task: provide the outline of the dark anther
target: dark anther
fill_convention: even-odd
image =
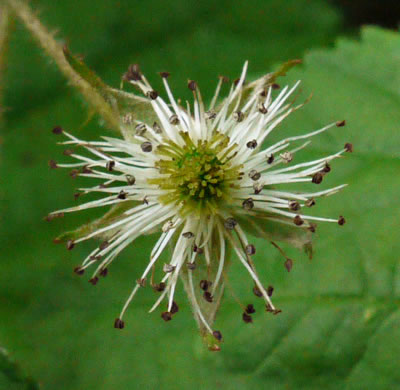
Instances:
[[[236,78],[238,79],[233,80],[233,84],[236,86],[237,86],[240,80],[240,78]]]
[[[282,310],[280,309],[276,309],[272,311],[273,315],[276,315],[282,312]]]
[[[323,167],[322,172],[327,173],[328,173],[332,170],[331,169],[330,165],[326,162],[324,168]]]
[[[187,85],[190,90],[195,91],[197,87],[197,85],[195,81],[191,80],[189,80],[188,83],[188,85]]]
[[[128,184],[130,185],[134,185],[136,181],[135,177],[132,175],[128,175],[130,174],[126,175],[126,179]]]
[[[101,251],[105,249],[109,246],[109,242],[106,240],[104,240],[101,244],[100,242],[99,248]]]
[[[68,240],[66,244],[66,246],[68,250],[72,250],[74,248],[75,244],[73,240]]]
[[[155,133],[160,134],[162,133],[162,130],[160,126],[157,122],[154,122],[153,125],[153,131],[154,129]]]
[[[268,312],[272,312],[275,310],[273,310],[271,305],[268,303],[266,303],[266,311]]]
[[[315,233],[317,225],[314,223],[310,223],[309,228],[308,226],[308,230],[312,233]]]
[[[117,197],[117,198],[122,200],[126,199],[127,195],[127,193],[125,191],[121,190]]]
[[[143,203],[147,205],[149,204],[147,197],[146,195],[143,199]]]
[[[336,126],[338,127],[342,127],[345,126],[346,122],[347,121],[344,120],[336,122]]]
[[[189,239],[189,238],[193,238],[194,236],[195,235],[191,232],[186,232],[182,234],[182,236]]]
[[[114,328],[119,329],[123,329],[125,325],[124,321],[120,320],[122,319],[116,318],[114,324]]]
[[[173,301],[171,309],[171,314],[174,314],[178,312],[179,310],[179,308],[176,302],[174,301]]]
[[[284,265],[288,272],[290,272],[293,266],[293,261],[291,259],[287,259],[284,264]]]
[[[214,333],[213,334],[214,338],[218,340],[219,341],[223,340],[222,339],[222,335],[220,331],[216,330],[212,332]]]
[[[341,226],[345,224],[346,221],[344,217],[342,216],[340,216],[338,220],[338,224]]]
[[[163,312],[161,315],[162,319],[167,322],[168,320],[169,322],[172,318],[172,314],[171,313],[166,311],[167,312]]]
[[[87,174],[93,173],[92,169],[86,165],[82,168],[82,173]]]
[[[66,149],[63,151],[63,155],[68,156],[72,155],[73,153],[74,155],[74,151],[71,149]]]
[[[217,115],[215,111],[211,110],[206,112],[205,111],[205,115],[206,119],[207,119],[211,120],[216,118],[216,114]]]
[[[80,170],[74,169],[70,171],[70,174],[69,172],[70,177],[75,178],[79,175],[79,171]]]
[[[255,313],[256,311],[253,305],[254,304],[248,304],[246,307],[246,313],[251,314]]]
[[[316,184],[320,184],[322,182],[324,174],[320,172],[315,173],[312,177],[312,183]]]
[[[102,270],[101,268],[100,274],[102,277],[106,277],[108,274],[108,270],[107,268],[103,268]]]
[[[346,152],[348,152],[352,153],[353,151],[353,145],[350,143],[346,143],[344,147]]]
[[[150,90],[152,91],[147,91],[146,94],[146,96],[152,100],[153,100],[157,99],[158,95],[158,92],[154,90]]]
[[[260,96],[263,97],[267,97],[268,93],[267,89],[265,88],[260,92]]]
[[[170,273],[174,271],[176,267],[174,265],[168,264],[165,263],[163,267],[163,271],[166,273]]]
[[[99,280],[97,276],[94,277],[90,279],[89,278],[89,283],[93,284],[91,285],[96,285],[98,281]]]
[[[253,170],[250,171],[248,175],[252,180],[256,181],[260,179],[261,175],[260,173],[253,169]]]
[[[180,121],[179,120],[178,116],[175,114],[173,114],[169,119],[169,123],[173,125],[178,125]]]
[[[312,198],[308,199],[305,203],[305,204],[307,207],[311,207],[315,205],[316,203],[314,198]]]
[[[200,283],[200,288],[205,291],[207,291],[209,287],[210,284],[209,283],[207,280],[201,280]]]
[[[233,119],[237,122],[242,122],[244,118],[244,116],[243,112],[242,112],[238,110],[233,113]]]
[[[250,244],[246,246],[245,250],[247,255],[254,255],[256,253],[256,249],[254,245]]]
[[[136,64],[132,64],[134,65],[130,65],[127,72],[123,75],[123,80],[128,81],[140,81],[142,78],[139,66]]]
[[[263,295],[261,291],[258,287],[259,286],[254,286],[253,288],[253,292],[255,296],[260,297],[264,296]]]
[[[164,291],[166,286],[164,282],[160,282],[159,284],[155,284],[153,287],[153,288],[156,292],[160,292]]]
[[[242,314],[242,318],[245,323],[252,323],[253,321],[252,317],[250,316],[252,315],[250,315],[245,312]]]
[[[254,140],[256,139],[252,140],[248,142],[247,142],[246,146],[248,146],[246,147],[250,149],[254,149],[256,148],[258,144],[256,140]]]
[[[249,198],[245,200],[242,203],[242,207],[246,210],[250,210],[254,208],[254,203],[252,198]]]
[[[260,184],[256,182],[256,183],[253,184],[254,193],[257,195],[262,191],[263,187],[263,185],[260,185]]]
[[[270,298],[272,296],[274,289],[274,287],[272,286],[268,286],[267,290],[266,290],[267,292],[267,294]]]
[[[142,151],[147,153],[152,151],[152,144],[149,142],[147,141],[143,143],[142,142],[141,147]]]
[[[268,164],[272,164],[274,160],[274,155],[272,154],[268,156],[267,161]]]
[[[49,160],[48,164],[51,169],[55,169],[57,168],[57,164],[56,161],[52,160]]]
[[[109,160],[111,161],[107,161],[106,165],[106,169],[109,171],[112,171],[115,165],[115,161]]]
[[[140,278],[136,280],[137,284],[141,287],[145,287],[146,285],[146,279],[144,278]]]
[[[76,274],[81,276],[82,275],[84,274],[85,270],[83,269],[79,266],[74,268],[74,273],[76,273]]]
[[[196,269],[196,263],[194,262],[189,262],[188,264],[187,262],[187,267],[188,269],[193,271],[194,270]]]
[[[54,134],[58,135],[63,133],[63,130],[61,126],[55,126],[52,130],[53,134]]]
[[[144,123],[140,123],[135,126],[136,135],[141,136],[143,136],[145,134],[146,130],[146,125]]]
[[[293,221],[295,225],[300,226],[304,224],[304,220],[302,219],[300,215],[296,215],[293,220]]]
[[[230,217],[224,221],[224,225],[227,230],[232,230],[236,227],[237,223],[237,222],[234,218]]]
[[[162,78],[168,78],[170,75],[170,73],[168,72],[161,72],[159,73]]]
[[[280,85],[276,83],[274,83],[271,85],[272,89],[276,89],[274,90],[279,89],[280,89]]]
[[[210,303],[213,302],[213,297],[211,293],[207,291],[205,291],[203,295],[204,299],[208,302]]]
[[[289,209],[293,211],[297,211],[300,210],[301,206],[300,206],[299,202],[295,201],[289,201]]]
[[[258,108],[258,109],[261,114],[265,114],[269,111],[268,110],[265,106],[264,103],[259,103]]]

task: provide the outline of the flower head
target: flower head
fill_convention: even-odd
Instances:
[[[315,231],[315,220],[344,224],[344,217],[332,219],[307,215],[304,210],[314,205],[317,198],[330,195],[341,189],[344,185],[322,191],[306,192],[279,189],[280,184],[320,183],[330,170],[330,161],[353,149],[349,143],[338,153],[309,162],[293,163],[296,153],[308,144],[292,147],[293,142],[308,139],[344,122],[336,122],[303,135],[286,138],[273,144],[267,141],[269,134],[287,117],[301,106],[289,101],[299,83],[275,92],[276,85],[264,78],[245,85],[247,62],[239,79],[231,87],[228,96],[219,104],[219,95],[224,79],[220,79],[210,106],[206,108],[196,83],[190,80],[188,87],[193,93],[193,103],[182,106],[173,96],[168,83],[168,73],[161,73],[168,100],[164,100],[152,87],[136,65],[130,67],[123,79],[141,90],[152,109],[151,120],[136,117],[128,112],[121,117],[121,129],[126,139],[104,137],[99,141],[84,141],[57,127],[54,132],[64,134],[67,138],[65,145],[79,147],[88,153],[67,152],[78,162],[70,164],[58,164],[52,161],[50,166],[73,168],[72,174],[100,180],[100,184],[81,189],[79,194],[100,193],[101,198],[49,214],[49,219],[64,213],[96,207],[113,206],[103,219],[67,242],[68,249],[89,238],[103,238],[101,244],[93,250],[75,271],[80,275],[90,268],[94,269],[90,282],[96,284],[100,276],[105,276],[108,268],[121,251],[142,235],[159,231],[159,237],[150,254],[148,266],[138,275],[133,289],[115,323],[116,328],[124,327],[123,315],[134,296],[143,286],[150,285],[160,294],[150,312],[165,301],[166,309],[161,316],[168,322],[179,309],[174,299],[178,279],[182,279],[197,321],[203,332],[220,342],[222,334],[211,327],[222,294],[230,252],[240,261],[254,284],[254,293],[265,301],[267,311],[278,313],[271,299],[272,287],[266,288],[259,278],[252,257],[257,250],[249,240],[249,234],[261,235],[268,238],[285,257],[285,266],[289,272],[293,263],[276,243],[273,231],[277,225],[282,227],[285,239],[310,250],[309,233]],[[249,305],[243,309],[243,320],[251,323],[254,307]],[[160,260],[167,247],[172,244],[173,250],[167,261]]]

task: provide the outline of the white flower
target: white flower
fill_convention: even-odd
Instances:
[[[255,220],[260,217],[267,228],[269,223],[276,223],[300,232],[316,230],[313,221],[344,222],[344,218],[334,219],[311,216],[302,213],[303,208],[313,206],[317,197],[330,195],[341,189],[344,185],[322,191],[306,192],[279,190],[279,184],[310,182],[319,184],[330,169],[329,163],[346,151],[351,151],[350,143],[337,153],[314,161],[292,164],[293,156],[310,142],[290,149],[292,142],[310,138],[344,122],[333,123],[304,135],[287,138],[273,144],[268,142],[268,135],[287,117],[299,107],[288,101],[300,83],[284,87],[274,99],[274,85],[266,85],[263,79],[246,86],[245,81],[247,61],[239,80],[231,87],[228,97],[218,104],[220,90],[224,80],[221,78],[211,103],[206,111],[197,84],[191,80],[188,85],[194,96],[193,104],[180,105],[174,98],[167,81],[168,73],[161,74],[168,98],[166,103],[152,87],[136,66],[131,66],[124,79],[139,88],[151,103],[157,121],[136,120],[133,114],[126,114],[121,121],[122,134],[131,134],[124,140],[104,136],[101,141],[86,142],[56,127],[55,132],[62,132],[68,139],[64,144],[80,147],[90,153],[82,155],[70,150],[67,154],[79,161],[72,164],[57,164],[52,161],[51,166],[74,168],[74,173],[84,177],[100,179],[102,183],[79,190],[84,194],[95,192],[103,194],[102,198],[50,214],[50,218],[69,212],[104,206],[118,205],[112,211],[114,217],[83,236],[67,242],[68,249],[89,238],[106,237],[102,244],[91,252],[75,272],[82,273],[91,266],[96,267],[90,281],[95,285],[99,275],[105,275],[109,266],[121,251],[142,235],[158,231],[160,235],[151,253],[148,265],[139,277],[115,324],[118,329],[124,326],[122,319],[127,308],[136,293],[149,280],[154,289],[160,292],[151,312],[163,301],[167,301],[167,309],[161,316],[168,321],[178,309],[174,299],[178,278],[182,276],[196,317],[202,329],[219,340],[222,334],[212,329],[213,316],[204,309],[223,290],[227,250],[232,250],[255,284],[254,293],[265,300],[267,311],[278,312],[271,300],[272,290],[268,291],[257,275],[251,256],[256,252],[245,232],[248,224],[255,229],[263,229]],[[174,248],[167,262],[159,259],[171,242]],[[243,314],[244,322],[250,322],[253,309],[248,307]],[[195,277],[200,268],[206,271],[207,278]],[[154,269],[161,275],[157,284],[154,280]],[[286,259],[285,265],[289,271],[293,261]]]

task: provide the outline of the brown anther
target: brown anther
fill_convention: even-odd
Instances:
[[[237,122],[242,122],[244,118],[244,114],[240,110],[233,112],[233,119]]]
[[[217,114],[216,113],[215,111],[211,110],[206,112],[205,111],[205,115],[206,119],[210,120],[215,119]]]
[[[159,96],[157,91],[153,90],[151,90],[146,92],[146,96],[152,100],[158,99],[156,98]]]
[[[311,233],[315,233],[317,225],[314,223],[310,223],[308,229]]]
[[[197,253],[199,255],[203,254],[204,253],[204,249],[199,247],[196,245],[195,245],[193,249],[193,251]]]
[[[273,295],[274,287],[270,285],[270,287],[269,285],[266,291],[268,296],[271,297]]]
[[[125,200],[127,196],[127,193],[125,191],[121,190],[117,197],[118,199]]]
[[[260,102],[258,106],[258,110],[261,114],[265,114],[269,111],[268,110],[265,106],[264,103]]]
[[[75,178],[79,175],[79,171],[80,170],[74,169],[70,171],[70,174],[69,172],[70,177]]]
[[[280,89],[280,85],[276,83],[273,83],[271,86],[272,89],[277,90],[275,89]]]
[[[236,227],[237,223],[237,222],[234,218],[230,217],[224,221],[224,225],[227,230],[232,230]]]
[[[153,125],[153,131],[154,129],[155,133],[160,134],[162,133],[162,130],[160,126],[157,122],[154,122]]]
[[[305,204],[307,207],[311,207],[315,205],[316,203],[314,198],[309,198],[311,199],[307,199],[305,203]]]
[[[312,183],[316,184],[320,184],[322,182],[324,174],[322,172],[319,172],[315,173],[312,177]]]
[[[138,81],[142,80],[142,78],[139,66],[137,64],[133,64],[128,67],[128,71],[122,76],[123,80],[128,81]]]
[[[255,182],[253,185],[254,193],[257,195],[262,191],[263,187],[263,185],[259,184],[261,183]]]
[[[136,181],[136,178],[132,175],[128,175],[130,174],[126,175],[126,179],[128,184],[130,185],[134,185]]]
[[[287,259],[284,264],[284,265],[288,272],[290,272],[293,266],[293,260],[289,259]]]
[[[146,279],[144,278],[140,278],[136,280],[137,284],[141,287],[145,287],[146,285]]]
[[[218,340],[219,341],[223,340],[222,339],[222,335],[220,331],[216,330],[212,332],[214,333],[213,334],[214,338]]]
[[[84,274],[85,273],[85,269],[83,269],[79,266],[74,268],[74,273],[75,273],[80,276]]]
[[[179,308],[176,302],[174,301],[173,300],[172,306],[170,312],[172,314],[174,314],[178,312],[179,310]]]
[[[96,285],[98,281],[99,280],[97,276],[94,277],[90,279],[89,278],[89,283],[93,284],[91,285]]]
[[[260,92],[260,96],[263,97],[267,97],[268,93],[268,92],[267,88],[265,88]]]
[[[187,85],[188,87],[191,91],[195,91],[197,87],[197,83],[195,81],[191,80],[189,80]]]
[[[146,141],[141,144],[141,148],[143,152],[147,153],[152,151],[152,146],[151,142]]]
[[[272,154],[268,156],[267,161],[268,164],[272,164],[274,161],[274,155]]]
[[[282,310],[280,309],[276,309],[272,311],[273,315],[276,315],[282,312]]]
[[[157,292],[161,292],[165,290],[166,284],[163,282],[158,283],[160,284],[155,284],[153,287],[153,289]]]
[[[168,264],[165,263],[163,267],[163,271],[166,273],[170,273],[174,271],[176,267],[174,265]]]
[[[341,226],[345,224],[346,221],[344,217],[342,216],[340,216],[338,220],[338,224]]]
[[[180,121],[177,115],[175,114],[173,114],[169,119],[169,123],[173,125],[177,125],[181,122]]]
[[[149,204],[147,197],[146,195],[143,199],[143,203],[147,205]]]
[[[75,244],[73,240],[68,240],[66,244],[67,250],[72,250],[75,246]]]
[[[182,234],[182,236],[189,239],[194,237],[194,234],[191,232],[186,232]]]
[[[56,169],[58,167],[56,161],[54,160],[49,160],[48,165],[51,169]]]
[[[194,270],[196,269],[196,263],[194,262],[189,262],[188,264],[187,262],[187,267],[188,269],[193,271]]]
[[[106,165],[106,169],[111,172],[115,166],[115,161],[111,160],[107,161]]]
[[[345,151],[351,153],[353,152],[353,145],[350,143],[346,143],[344,147]]]
[[[248,314],[245,312],[243,312],[242,317],[243,321],[246,323],[252,323],[253,321],[252,316]]]
[[[253,288],[253,290],[252,290],[255,296],[260,297],[264,296],[263,295],[261,291],[258,286],[255,285]]]
[[[296,215],[293,220],[293,221],[295,225],[300,226],[304,224],[304,220],[302,219],[300,215]]]
[[[347,121],[344,120],[336,122],[336,126],[338,127],[342,127],[345,126],[346,122]]]
[[[207,291],[210,285],[210,283],[206,280],[201,280],[199,286],[200,284],[200,288],[204,291]]]
[[[236,86],[237,86],[240,80],[240,78],[235,78],[237,79],[233,80],[233,84]]]
[[[246,210],[250,210],[254,208],[254,202],[252,198],[248,198],[242,202],[242,207]]]
[[[205,291],[203,295],[204,298],[207,302],[212,303],[213,301],[213,297],[211,293],[207,291]]]
[[[143,136],[145,133],[147,129],[145,124],[144,123],[140,123],[136,125],[135,128],[136,135],[141,136]]]
[[[170,75],[170,73],[168,72],[160,72],[159,75],[163,78],[168,78]]]
[[[246,146],[248,146],[246,147],[250,149],[254,149],[256,148],[258,144],[256,140],[254,139],[252,140],[247,142]]]
[[[114,328],[118,329],[122,329],[126,326],[125,325],[124,321],[118,318],[116,318],[114,324]]]
[[[90,258],[90,260],[95,261],[99,260],[102,256],[100,255],[91,255]]]
[[[270,304],[268,303],[266,303],[265,308],[266,306],[266,311],[269,312],[273,312],[274,310]]]
[[[86,165],[82,168],[82,173],[87,174],[93,173],[92,169]]]
[[[252,314],[256,312],[256,311],[253,304],[248,304],[246,307],[245,311],[247,312],[245,313]]]
[[[326,162],[324,168],[323,167],[322,172],[327,173],[328,173],[332,170],[331,169],[330,165]]]
[[[256,253],[256,249],[254,245],[250,244],[246,246],[245,249],[247,255],[254,255]]]
[[[301,209],[301,207],[298,201],[291,200],[293,201],[289,201],[289,209],[293,211],[297,211]]]
[[[218,77],[221,81],[222,80],[223,83],[228,83],[229,81],[229,77],[223,75],[219,75]]]
[[[250,171],[248,175],[252,180],[256,181],[260,179],[261,175],[261,174],[254,169]]]
[[[171,320],[172,318],[172,314],[170,312],[166,311],[167,312],[163,312],[161,315],[161,318],[165,321],[167,322]]]
[[[63,130],[61,126],[56,126],[52,129],[52,133],[58,135],[63,133]]]
[[[108,269],[106,268],[104,268],[100,270],[100,274],[102,277],[106,277],[108,274]]]
[[[75,194],[73,195],[75,200],[76,200],[82,195],[84,194],[80,192],[75,192],[77,193],[73,193]]]
[[[71,149],[66,149],[63,151],[63,155],[68,156],[72,155],[73,153],[74,155],[74,151]]]

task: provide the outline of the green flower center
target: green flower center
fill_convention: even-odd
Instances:
[[[192,141],[187,133],[180,132],[185,143],[183,147],[170,141],[158,147],[156,152],[161,158],[156,165],[163,177],[155,179],[149,179],[149,184],[156,184],[162,189],[167,190],[166,194],[160,196],[159,201],[164,204],[174,203],[182,206],[182,214],[205,211],[212,214],[216,213],[221,201],[230,202],[229,191],[237,186],[237,180],[241,179],[242,174],[240,170],[241,166],[233,166],[231,162],[236,153],[237,144],[228,147],[230,138],[216,131],[209,141],[200,141],[196,144]]]

